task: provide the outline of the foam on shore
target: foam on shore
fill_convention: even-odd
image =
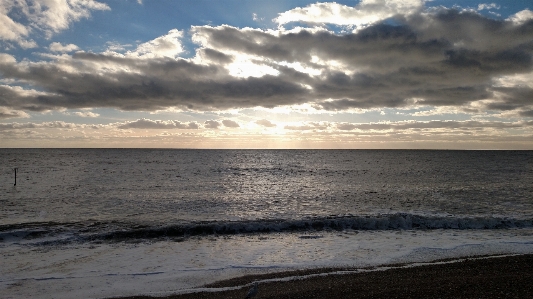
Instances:
[[[56,244],[34,246],[22,243],[0,243],[0,253],[4,258],[0,277],[0,292],[11,298],[104,298],[117,296],[152,295],[165,295],[179,293],[217,281],[243,276],[300,269],[327,268],[361,268],[402,263],[427,262],[442,259],[481,255],[533,253],[533,228],[471,230],[396,230],[299,232],[196,237],[177,240],[130,242],[103,242]]]

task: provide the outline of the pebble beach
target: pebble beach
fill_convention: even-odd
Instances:
[[[358,273],[354,273],[355,269],[314,269],[262,275],[241,277],[208,285],[199,292],[163,297],[169,299],[228,298],[245,298],[249,286],[255,281],[259,281],[259,292],[254,298],[441,298],[531,298],[533,294],[533,255],[516,255],[512,256],[498,256],[467,258],[417,265],[391,265],[383,268],[363,269]],[[154,298],[141,296],[139,297],[119,297],[125,299]],[[232,290],[216,291],[226,288],[238,287]]]

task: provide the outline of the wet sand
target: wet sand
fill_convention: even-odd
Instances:
[[[440,263],[411,267],[404,267],[400,265],[394,265],[391,269],[359,273],[320,275],[313,274],[337,272],[341,270],[357,270],[355,269],[316,269],[251,276],[246,276],[216,283],[206,286],[210,288],[232,287],[250,284],[254,281],[259,281],[259,292],[254,298],[332,298],[336,299],[347,298],[533,298],[533,255],[512,256],[465,259],[459,262],[447,263]],[[163,297],[170,299],[223,298],[245,298],[249,286],[234,290],[211,292],[201,292]],[[274,278],[293,277],[296,276],[308,276],[305,278],[286,281],[267,281]],[[153,298],[145,296],[122,297],[123,298]]]

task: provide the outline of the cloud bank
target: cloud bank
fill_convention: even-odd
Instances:
[[[281,25],[291,22],[310,22],[310,17],[317,22],[339,25],[365,24],[364,28],[345,33],[313,28],[267,30],[226,26],[193,26],[189,33],[198,47],[194,57],[187,59],[178,57],[183,51],[184,32],[172,29],[168,34],[139,45],[136,50],[122,53],[109,50],[102,53],[79,51],[71,55],[65,54],[48,61],[18,61],[10,54],[0,54],[0,75],[12,83],[0,85],[0,106],[15,111],[39,111],[105,107],[134,111],[153,111],[172,107],[197,111],[308,104],[319,110],[340,111],[351,109],[395,108],[419,106],[453,106],[482,111],[512,111],[517,115],[528,116],[532,110],[533,83],[518,84],[519,76],[533,76],[533,17],[527,9],[505,20],[490,19],[474,12],[442,8],[422,9],[423,1],[398,1],[368,0],[350,8],[333,3],[319,3],[280,14],[276,21]],[[44,30],[53,33],[68,27],[69,23],[88,15],[91,9],[107,9],[107,5],[92,1],[75,2],[56,22],[48,22]],[[35,25],[50,18],[44,5],[27,17],[35,17]],[[75,45],[52,43],[50,49],[57,52],[69,52],[77,49]],[[4,11],[11,11],[17,5],[10,2],[2,6]],[[18,39],[27,36],[22,28],[18,28]],[[238,73],[247,68],[251,74]],[[361,21],[361,16],[373,16]]]

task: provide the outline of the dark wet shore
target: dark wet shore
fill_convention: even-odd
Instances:
[[[270,282],[260,282],[259,287],[259,292],[254,298],[331,298],[339,299],[344,298],[533,298],[533,255],[520,255],[518,256],[496,257],[481,259],[467,259],[460,262],[428,265],[351,274],[315,276],[297,280]],[[278,277],[297,276],[330,272],[335,269],[314,269],[286,273],[268,274],[256,276],[246,276],[226,281],[219,282],[207,287],[227,287],[244,285],[249,283]],[[248,287],[235,290],[215,292],[202,292],[164,297],[170,299],[223,298],[244,298],[248,291]],[[143,296],[123,297],[128,299],[151,298]]]

